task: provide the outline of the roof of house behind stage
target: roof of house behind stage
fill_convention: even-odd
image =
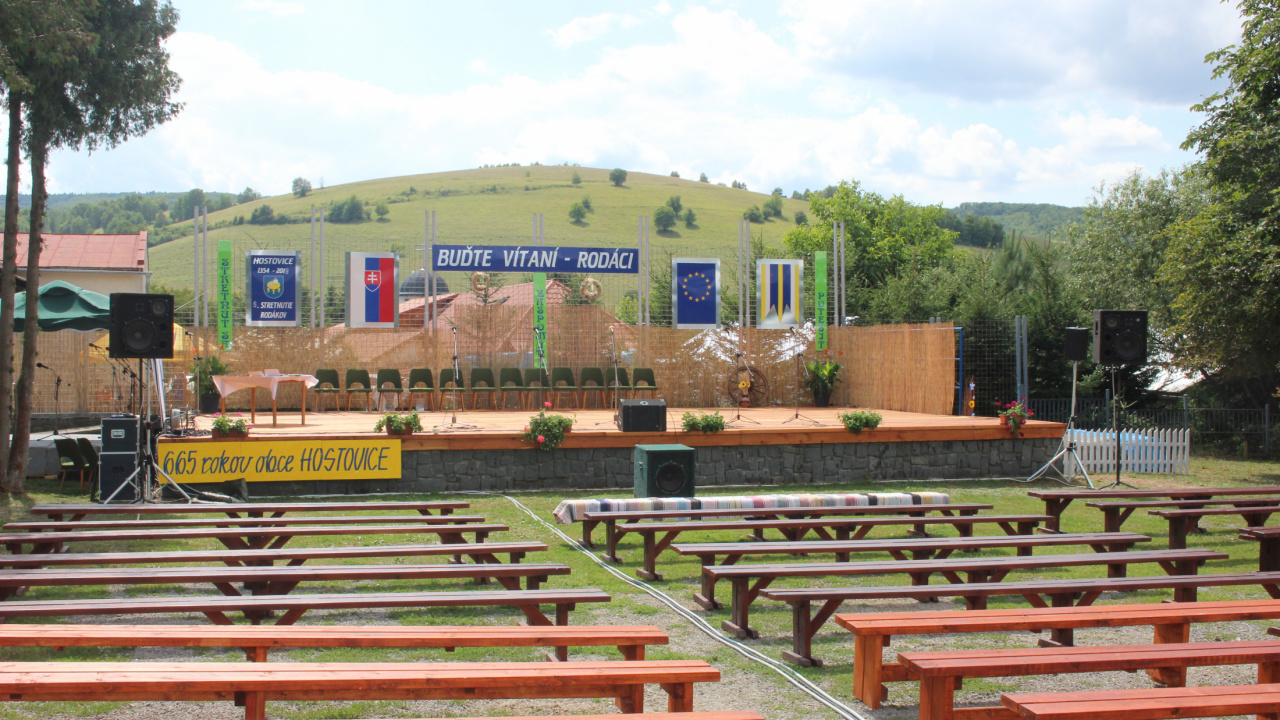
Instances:
[[[40,268],[69,268],[89,270],[129,271],[140,272],[146,271],[147,245],[147,235],[145,231],[135,234],[42,234],[43,246],[40,259]],[[18,233],[17,257],[20,266],[25,266],[28,249],[28,233]]]

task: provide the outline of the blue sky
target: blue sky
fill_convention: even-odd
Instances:
[[[744,182],[755,190],[819,188],[846,179],[921,203],[980,201],[1085,203],[1097,186],[1133,171],[1178,166],[1194,158],[1177,147],[1198,118],[1188,107],[1218,88],[1203,55],[1239,39],[1235,6],[1208,0],[918,2],[910,0],[781,0],[777,2],[492,2],[265,0],[178,0],[179,31],[168,43],[186,107],[177,119],[112,151],[54,154],[49,188],[56,192],[255,189],[268,195],[285,193],[297,175],[324,185],[509,162],[583,165]]]

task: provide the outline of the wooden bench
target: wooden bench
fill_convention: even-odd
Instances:
[[[1161,550],[1107,553],[1055,554],[1041,556],[987,557],[847,563],[794,563],[703,567],[703,575],[731,582],[732,594],[729,620],[722,622],[722,628],[742,638],[760,636],[749,624],[749,609],[752,602],[775,580],[782,577],[834,577],[903,574],[910,576],[914,587],[950,587],[945,585],[929,586],[931,574],[940,574],[954,586],[1000,583],[1012,571],[1054,568],[1104,566],[1110,578],[1123,578],[1129,564],[1157,563],[1170,575],[1195,575],[1200,565],[1209,560],[1229,559],[1225,553],[1207,550]],[[985,607],[986,595],[970,600],[976,610]],[[925,602],[932,602],[936,596],[925,594],[915,596]],[[948,591],[939,595],[962,594]]]
[[[1157,720],[1167,718],[1198,718],[1257,714],[1259,718],[1274,718],[1280,710],[1280,684],[1268,682],[1264,684],[1237,686],[1141,689],[1060,693],[1006,693],[1001,696],[1002,705],[1023,718],[1034,720]]]
[[[1092,500],[1144,499],[1158,498],[1175,500],[1182,499],[1210,499],[1214,498],[1247,495],[1280,495],[1280,486],[1262,486],[1264,487],[1194,488],[1183,488],[1171,490],[1101,490],[1094,489],[1056,490],[1028,490],[1028,496],[1045,501],[1045,514],[1052,518],[1045,526],[1048,532],[1060,532],[1060,521],[1062,513],[1075,499]]]
[[[85,702],[118,701],[243,701],[246,720],[265,720],[265,701],[397,700],[503,698],[612,698],[623,713],[643,713],[645,685],[657,684],[668,694],[668,712],[692,711],[694,683],[719,681],[719,671],[701,660],[540,663],[492,662],[454,663],[270,663],[248,666],[239,663],[135,662],[33,662],[0,664],[0,691],[11,701],[75,700]]]
[[[966,678],[1012,677],[1144,670],[1157,682],[1170,687],[1186,686],[1186,668],[1231,665],[1259,665],[1259,678],[1275,677],[1280,669],[1280,642],[1263,640],[1147,645],[964,650],[935,652],[906,652],[898,654],[898,661],[905,669],[908,680],[920,681],[918,720],[1017,720],[1017,714],[1001,706],[954,708],[954,693]]]
[[[1252,505],[1275,505],[1279,500],[1275,497],[1266,497],[1262,498],[1240,498],[1216,500],[1211,499],[1193,500],[1171,500],[1103,501],[1087,502],[1085,506],[1100,510],[1103,515],[1103,532],[1118,532],[1123,524],[1136,510],[1165,509],[1194,509],[1221,506],[1244,507]]]
[[[764,530],[778,530],[787,541],[801,541],[807,533],[812,532],[823,540],[857,540],[865,537],[875,527],[911,526],[914,533],[927,536],[926,525],[951,525],[963,537],[972,536],[974,524],[996,524],[1009,535],[1029,535],[1045,517],[1022,515],[963,516],[857,517],[830,517],[797,519],[724,521],[710,520],[683,522],[641,522],[619,524],[617,538],[629,532],[642,535],[644,552],[643,567],[636,572],[638,577],[648,580],[661,580],[662,576],[656,571],[656,559],[682,532],[715,531],[751,532],[757,540],[765,540]],[[615,544],[611,544],[603,557],[613,562],[620,562]]]
[[[1259,569],[1263,572],[1280,571],[1280,527],[1265,526],[1263,527],[1250,527],[1242,528],[1238,534],[1240,539],[1259,541]]]
[[[644,714],[644,720],[765,720],[762,716],[753,712],[727,711],[709,712],[649,713]],[[616,720],[617,715],[609,715],[537,716],[529,716],[493,718],[461,718],[457,720]]]
[[[834,554],[837,562],[848,562],[852,553],[869,552],[884,552],[898,560],[946,559],[956,551],[973,552],[987,548],[1015,548],[1018,556],[1030,556],[1034,547],[1088,545],[1098,552],[1130,550],[1135,543],[1151,541],[1149,536],[1131,533],[1094,533],[1072,534],[1061,533],[1044,535],[988,536],[959,538],[917,538],[873,540],[774,542],[764,544],[756,542],[705,543],[672,544],[672,549],[680,555],[695,555],[704,568],[717,566],[716,558],[724,556],[720,566],[734,566],[741,558],[750,555],[815,555]],[[702,576],[702,590],[693,597],[704,609],[719,609],[722,605],[714,599],[715,577],[704,572]]]
[[[1250,506],[1229,508],[1210,508],[1167,510],[1151,510],[1148,514],[1164,518],[1168,521],[1169,548],[1186,548],[1186,540],[1191,528],[1202,518],[1210,516],[1235,515],[1241,516],[1247,525],[1253,527],[1265,526],[1267,519],[1273,514],[1280,511],[1280,505],[1274,503],[1267,505]]]
[[[486,518],[476,515],[452,515],[402,515],[309,516],[268,518],[200,518],[91,520],[69,521],[35,521],[7,523],[0,528],[3,532],[55,532],[79,530],[89,531],[115,528],[134,529],[166,529],[208,527],[285,527],[323,525],[364,524],[415,524],[422,525],[484,523]]]
[[[440,648],[450,652],[459,647],[552,647],[555,659],[566,660],[569,647],[616,647],[625,660],[644,660],[647,645],[667,645],[669,640],[665,632],[654,626],[413,626],[389,625],[286,626],[160,625],[88,625],[2,624],[0,628],[0,647],[41,647],[61,650],[70,647],[139,647],[242,648],[250,661],[266,662],[269,650],[283,648]]]
[[[569,613],[577,603],[610,601],[610,595],[596,589],[541,589],[533,590],[355,593],[236,596],[152,597],[34,601],[25,600],[0,602],[0,621],[20,617],[54,617],[125,614],[200,613],[217,625],[232,625],[226,613],[243,612],[252,624],[260,624],[271,612],[284,611],[275,625],[292,625],[309,610],[461,607],[465,608],[503,606],[521,609],[530,625],[567,625]],[[540,605],[555,606],[554,622],[542,612]]]
[[[500,563],[499,554],[506,554],[510,563],[520,562],[528,553],[547,551],[547,544],[539,542],[487,542],[466,544],[461,547],[451,544],[430,544],[318,547],[234,550],[185,550],[102,553],[76,553],[0,554],[0,568],[31,568],[93,565],[102,566],[210,563],[220,562],[232,567],[281,564],[297,566],[312,560],[342,560],[355,558],[452,556],[460,553],[478,563]]]
[[[295,537],[362,535],[422,534],[439,535],[441,543],[466,544],[463,535],[472,534],[476,543],[482,543],[489,533],[508,531],[507,525],[489,524],[449,525],[444,524],[420,525],[352,525],[276,528],[214,528],[71,531],[48,533],[0,533],[0,541],[11,554],[20,554],[24,546],[31,546],[31,553],[61,552],[66,544],[77,542],[161,541],[179,539],[216,539],[229,549],[238,550],[282,547]]]
[[[1036,608],[1089,606],[1105,592],[1128,592],[1173,589],[1176,603],[1195,602],[1198,588],[1245,585],[1260,585],[1276,598],[1280,573],[1238,573],[1206,575],[1180,575],[1110,578],[1071,578],[1059,580],[1038,580],[998,583],[978,583],[954,585],[860,587],[793,589],[767,589],[760,592],[762,597],[788,603],[792,611],[792,651],[784,653],[784,658],[801,665],[821,665],[820,661],[812,656],[811,639],[844,601],[891,598],[962,597],[970,610],[981,609],[990,595],[1021,596]],[[818,611],[811,614],[811,605],[819,603]]]
[[[941,504],[839,506],[764,508],[723,508],[668,510],[597,511],[584,513],[581,520],[583,533],[582,546],[590,548],[595,547],[592,537],[594,529],[601,524],[605,525],[607,546],[617,545],[615,534],[618,523],[680,519],[705,519],[735,517],[758,519],[792,519],[855,515],[871,515],[904,514],[919,515],[936,512],[946,515],[970,515],[982,510],[992,509],[993,505],[985,503],[939,503]]]
[[[371,501],[367,502],[325,502],[313,503],[289,502],[212,503],[176,503],[113,505],[89,504],[35,504],[27,511],[33,515],[43,515],[53,520],[83,520],[87,515],[196,514],[224,514],[230,517],[280,517],[288,513],[311,512],[383,512],[397,510],[417,512],[422,515],[438,514],[447,515],[456,510],[470,508],[469,501]]]
[[[552,575],[569,575],[568,565],[544,563],[502,564],[477,564],[406,565],[400,564],[366,565],[273,566],[238,566],[74,568],[14,569],[0,571],[0,600],[7,600],[26,588],[56,586],[87,586],[207,583],[229,596],[288,594],[302,582],[323,582],[388,580],[495,579],[507,590],[520,590],[521,578],[525,579],[528,590],[536,589]],[[238,590],[232,583],[242,583],[245,593]]]
[[[883,651],[893,635],[951,634],[988,632],[1006,634],[1016,631],[1051,631],[1050,639],[1039,641],[1045,647],[1063,647],[1072,645],[1074,629],[1083,628],[1153,626],[1155,644],[1188,642],[1191,623],[1246,621],[1280,619],[1280,600],[1246,600],[1185,603],[1132,604],[1041,608],[1008,608],[966,611],[962,610],[880,613],[842,613],[834,615],[834,621],[854,635],[853,695],[869,707],[878,708],[889,696],[884,682],[908,680],[903,664],[883,661]]]

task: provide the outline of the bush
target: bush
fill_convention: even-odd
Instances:
[[[712,414],[705,414],[700,411],[695,414],[694,412],[685,412],[682,417],[682,427],[685,432],[700,431],[704,433],[714,433],[723,430],[727,424],[718,411]]]
[[[680,174],[676,171],[672,171],[669,176],[675,178],[680,178]]]
[[[587,213],[586,209],[581,202],[575,202],[567,212],[573,223],[582,223]]]
[[[236,198],[237,204],[242,204],[254,201],[262,198],[262,195],[250,187],[246,187]]]
[[[742,214],[744,218],[753,223],[765,223],[765,217],[759,206],[753,205]]]
[[[581,201],[582,206],[587,212],[594,213],[594,210],[590,196],[584,196]]]
[[[551,402],[544,402],[544,409],[531,419],[522,436],[525,441],[533,443],[541,450],[549,451],[554,449],[562,443],[566,434],[570,429],[573,423],[572,419],[565,416],[553,414],[548,415],[545,410],[551,406]]]
[[[573,185],[577,185],[581,184],[582,180],[580,174],[576,171],[574,171],[571,181]]]
[[[800,225],[807,224],[807,214],[803,211],[796,211],[794,218],[795,225]]]
[[[675,213],[679,214],[683,208],[681,201],[680,196],[671,196],[667,202],[667,206],[671,208]]]
[[[849,431],[856,433],[860,433],[863,429],[874,429],[882,422],[882,415],[873,411],[849,411],[851,412],[840,413],[838,417]]]
[[[419,432],[424,431],[417,412],[399,414],[395,413],[385,413],[376,423],[373,429],[374,432],[380,432],[387,428],[399,432],[408,429]]]
[[[695,227],[697,218],[696,214],[692,208],[688,208],[683,215],[683,220],[687,228],[691,229]]]
[[[249,220],[249,224],[261,225],[274,224],[276,220],[273,209],[271,206],[265,204],[254,209],[251,214]]]
[[[292,191],[294,195],[300,198],[305,196],[312,190],[312,186],[310,182],[304,178],[298,177],[292,181]]]
[[[783,200],[781,194],[774,194],[763,205],[763,211],[766,218],[771,217],[781,218],[783,211]]]
[[[344,223],[351,223],[363,221],[367,218],[363,205],[356,196],[352,195],[347,200],[330,203],[327,219],[333,222]]]
[[[677,222],[677,215],[669,206],[661,206],[654,212],[653,219],[653,223],[659,232],[663,232],[671,230]]]
[[[709,183],[709,179],[706,173],[701,173],[700,176],[699,181],[705,183]]]
[[[615,168],[610,172],[609,179],[616,186],[622,186],[626,181],[628,173],[625,169],[619,168]]]
[[[375,212],[378,217],[379,221],[386,221],[386,218],[389,213],[389,209],[388,204],[384,201],[379,201],[375,207]]]

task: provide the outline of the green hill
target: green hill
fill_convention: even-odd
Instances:
[[[1052,239],[1061,239],[1061,232],[1066,226],[1081,220],[1084,214],[1084,208],[1045,204],[986,202],[965,202],[949,211],[962,220],[967,214],[990,218],[1001,225],[1006,233],[1015,230],[1021,235]]]
[[[731,257],[737,250],[739,218],[750,205],[763,205],[769,195],[685,179],[631,172],[622,188],[608,181],[609,169],[538,165],[495,167],[372,180],[317,189],[302,199],[289,195],[266,198],[209,214],[211,251],[218,240],[232,240],[238,251],[251,248],[298,248],[306,253],[310,246],[309,211],[356,196],[371,212],[378,201],[388,202],[389,212],[385,221],[375,219],[352,223],[326,222],[327,275],[341,274],[341,251],[396,250],[409,256],[408,267],[417,267],[424,235],[424,212],[437,211],[437,242],[444,244],[531,244],[533,213],[545,215],[545,235],[548,245],[635,247],[638,215],[651,215],[674,194],[698,215],[694,229],[680,222],[668,233],[649,232],[655,263],[667,253]],[[193,238],[190,234],[150,248],[153,283],[173,289],[192,286]],[[777,245],[792,227],[795,211],[808,211],[808,201],[783,199],[783,218],[751,225],[753,238],[762,236],[767,244]],[[263,204],[290,220],[289,224],[234,224],[238,217],[246,219]],[[578,225],[569,220],[569,207],[589,195],[594,212]],[[571,183],[575,171],[582,178],[579,186]]]

